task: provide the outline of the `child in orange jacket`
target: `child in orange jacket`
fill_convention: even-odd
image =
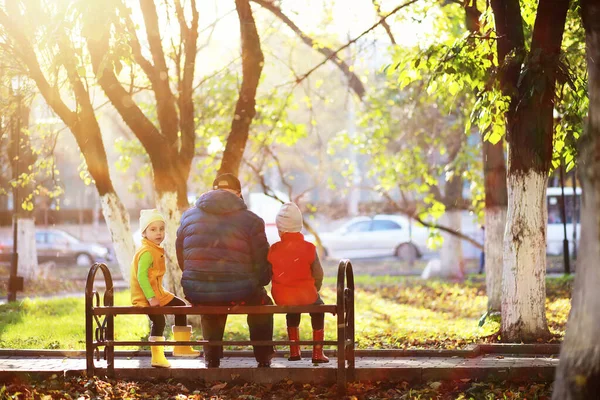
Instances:
[[[268,260],[271,264],[273,269],[272,288],[272,296],[277,305],[300,305],[323,304],[318,292],[321,287],[323,279],[323,270],[317,255],[316,248],[312,243],[305,241],[302,232],[303,222],[301,210],[293,203],[284,203],[276,217],[276,224],[281,240],[271,247],[268,254]],[[286,314],[288,336],[291,341],[299,341],[299,329],[301,314]],[[311,313],[311,322],[313,330],[313,340],[324,340],[324,313]],[[322,345],[314,345],[312,356],[312,363],[326,363],[330,360],[324,355]],[[291,344],[289,361],[301,360],[300,346]]]
[[[162,280],[166,271],[164,249],[160,246],[165,236],[165,220],[161,213],[155,209],[140,211],[140,230],[143,237],[141,246],[135,254],[131,269],[131,300],[133,305],[141,307],[162,306],[180,306],[187,305],[184,301],[166,290],[162,285]],[[173,335],[176,341],[191,341],[192,327],[187,325],[187,319],[185,315],[175,315],[175,326],[172,327]],[[151,330],[149,341],[164,341],[165,315],[148,315],[151,322]],[[151,365],[154,367],[169,368],[170,364],[164,355],[164,346],[151,346]],[[189,346],[174,346],[173,356],[184,357],[199,357],[199,351],[193,349]]]

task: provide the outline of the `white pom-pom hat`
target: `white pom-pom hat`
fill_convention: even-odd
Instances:
[[[300,210],[296,204],[289,202],[282,205],[276,217],[276,225],[278,230],[282,232],[300,232],[303,227],[303,221],[302,214]]]

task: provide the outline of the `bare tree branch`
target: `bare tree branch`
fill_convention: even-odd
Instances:
[[[241,57],[239,57],[232,60],[226,65],[222,68],[213,72],[213,73],[204,77],[198,82],[193,89],[194,91],[196,90],[205,83],[214,77],[229,69],[232,65],[238,61]]]
[[[47,103],[68,127],[75,138],[85,158],[90,174],[96,182],[96,187],[100,196],[114,191],[109,172],[105,149],[102,141],[100,129],[96,120],[89,96],[77,73],[76,68],[69,64],[72,60],[64,57],[65,62],[75,95],[83,111],[79,113],[68,108],[62,99],[58,88],[49,84],[41,68],[37,57],[30,41],[19,28],[22,22],[20,16],[12,14],[9,16],[0,9],[0,23],[18,44],[15,48],[17,55],[27,67],[30,76],[36,83],[38,89]],[[66,52],[63,46],[62,53]]]
[[[418,222],[426,227],[440,230],[446,232],[470,243],[478,249],[483,250],[483,245],[470,237],[463,234],[451,228],[445,226],[427,222],[420,218],[416,212],[412,212],[402,207],[386,192],[380,191],[376,191],[385,197],[394,207],[396,211]]]
[[[204,49],[208,47],[211,41],[217,25],[221,20],[227,17],[227,16],[235,11],[235,9],[231,9],[231,10],[222,15],[214,20],[210,24],[199,31],[199,34],[203,34],[205,31],[210,30],[204,42],[198,46],[197,51],[199,52]],[[217,8],[215,3],[215,12],[217,12]]]
[[[382,26],[385,30],[393,45],[397,44],[396,43],[395,38],[388,23],[384,20],[381,24]],[[378,1],[379,0],[372,0],[376,12],[379,17],[382,17],[383,15],[381,11],[381,6]]]
[[[359,35],[342,46],[333,52],[330,57],[328,57],[320,63],[315,66],[298,78],[297,78],[296,82],[299,83],[305,79],[311,74],[335,56],[340,52],[348,47],[373,30],[378,26],[384,22],[389,17],[404,8],[415,3],[420,0],[411,0],[398,6],[388,13],[381,18],[381,19]]]
[[[120,4],[120,11],[125,20],[125,25],[130,37],[129,43],[131,47],[134,59],[140,66],[153,86],[158,80],[157,72],[151,62],[142,55],[141,47],[133,21],[131,18],[131,11],[122,4]]]
[[[237,176],[248,138],[250,126],[255,115],[256,93],[264,62],[260,41],[249,0],[236,0],[236,7],[240,23],[242,54],[242,68],[243,78],[229,136],[227,142],[222,161],[218,174],[229,172]]]
[[[261,169],[248,162],[247,160],[243,159],[244,164],[251,168],[258,179],[261,186],[264,194],[278,201],[283,204],[285,201],[275,194],[271,187],[267,185],[263,174]],[[322,242],[317,232],[316,231],[303,215],[303,223],[308,232],[312,234],[315,238],[316,244],[318,248],[322,250],[323,248]]]
[[[105,55],[109,53],[109,43],[110,27],[107,25],[97,25],[94,29],[104,29],[104,32],[97,32],[95,36],[86,38],[91,58],[92,66],[98,82],[101,87],[112,104],[128,126],[140,141],[152,160],[155,156],[159,158],[166,157],[165,150],[170,145],[158,129],[142,111],[119,81],[109,63],[103,62]]]
[[[292,183],[291,185],[285,178],[285,174],[281,165],[281,163],[279,159],[276,154],[273,153],[269,146],[263,146],[266,150],[267,154],[268,154],[272,157],[276,164],[277,169],[282,182],[286,187],[288,190],[288,196],[291,200],[292,197],[293,189]]]
[[[188,176],[194,154],[195,132],[193,95],[193,83],[196,61],[198,33],[199,14],[196,5],[196,0],[191,0],[191,8],[192,18],[189,28],[187,25],[180,2],[176,1],[176,11],[181,30],[184,49],[184,58],[183,75],[178,88],[179,92],[178,103],[180,114],[180,128],[182,141],[181,146],[179,162],[179,168],[184,168],[184,176]]]
[[[315,49],[326,57],[326,61],[329,60],[333,61],[349,80],[349,85],[359,98],[362,99],[365,93],[365,88],[359,77],[353,72],[345,61],[338,57],[337,52],[334,52],[331,48],[315,43],[314,39],[305,34],[291,19],[284,14],[280,7],[276,5],[272,2],[267,0],[251,0],[262,7],[268,10],[276,16],[298,35],[303,42],[308,46]]]
[[[19,28],[12,15],[10,17],[0,9],[0,25],[2,25],[16,42],[14,49],[25,64],[29,72],[29,76],[35,81],[37,86],[45,100],[61,119],[69,126],[74,126],[77,122],[77,114],[67,106],[63,101],[58,90],[55,86],[50,85],[41,69],[36,55],[29,41],[24,34]]]
[[[157,115],[161,131],[171,145],[176,144],[178,140],[178,127],[179,125],[178,116],[175,105],[175,98],[171,90],[169,83],[169,72],[167,67],[160,34],[158,17],[155,4],[153,0],[139,0],[144,20],[148,40],[157,75],[157,79],[153,84],[153,88],[157,105]]]

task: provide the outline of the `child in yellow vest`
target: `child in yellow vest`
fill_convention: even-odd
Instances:
[[[165,236],[165,220],[161,213],[155,209],[140,211],[140,229],[143,237],[141,246],[135,254],[131,270],[131,300],[133,305],[141,307],[162,306],[182,306],[186,304],[183,300],[175,296],[162,287],[162,280],[166,271],[164,249],[160,246]],[[175,315],[175,326],[172,327],[174,339],[178,341],[187,341],[191,339],[192,327],[187,325],[186,315]],[[148,315],[151,322],[151,333],[148,341],[165,341],[164,330],[166,324],[165,315]],[[156,367],[169,368],[170,364],[164,354],[164,346],[151,346],[151,366]],[[173,356],[186,357],[197,357],[200,353],[189,346],[174,346]]]

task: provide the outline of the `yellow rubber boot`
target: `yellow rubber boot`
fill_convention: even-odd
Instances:
[[[192,327],[188,325],[189,326],[173,326],[172,330],[175,341],[191,341]],[[200,355],[200,351],[195,350],[189,345],[183,346],[174,346],[173,352],[173,356],[178,357],[197,357]]]
[[[171,366],[169,362],[166,358],[164,354],[164,346],[151,346],[151,363],[152,367],[163,368],[170,368]],[[149,338],[149,342],[164,341],[166,337],[151,336]]]

